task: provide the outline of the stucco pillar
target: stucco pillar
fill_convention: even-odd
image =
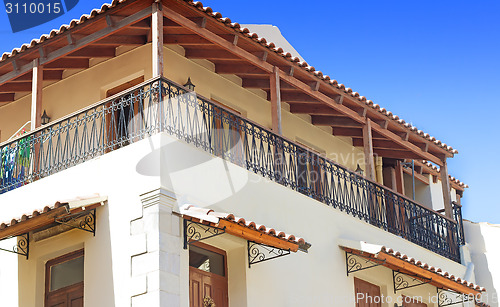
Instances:
[[[141,195],[143,210],[143,216],[131,222],[131,235],[140,236],[146,241],[146,250],[131,257],[132,290],[131,297],[131,307],[148,306],[181,306],[181,258],[182,246],[180,217],[172,213],[178,210],[175,195],[167,190],[160,188]]]

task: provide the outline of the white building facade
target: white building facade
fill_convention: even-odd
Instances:
[[[446,160],[456,153],[454,149],[423,134],[386,111],[268,43],[198,3],[174,0],[156,2],[137,0],[112,3],[17,52],[5,55],[0,63],[0,153],[2,160],[0,172],[0,248],[0,297],[4,306],[390,306],[480,306],[479,295],[486,290],[475,284],[473,257],[465,245],[460,199],[466,185],[448,175]],[[29,132],[7,139],[28,121],[32,124]],[[44,125],[43,111],[52,118]]]

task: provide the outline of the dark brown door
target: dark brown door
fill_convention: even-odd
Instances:
[[[190,307],[197,307],[214,306],[206,303],[212,301],[218,307],[228,307],[228,285],[226,259],[225,252],[216,248],[198,243],[190,248],[189,270],[190,280]]]
[[[45,307],[83,307],[84,285],[83,276],[84,250],[79,250],[48,261],[46,265],[45,286]]]
[[[380,287],[378,286],[357,278],[354,278],[355,292],[356,307],[381,307],[381,298]]]

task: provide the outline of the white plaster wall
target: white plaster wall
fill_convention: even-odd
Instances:
[[[473,265],[476,282],[487,289],[484,301],[488,302],[493,307],[499,306],[498,292],[500,289],[500,247],[499,243],[500,233],[500,225],[491,224],[483,222],[481,223],[476,223],[464,220],[464,228],[466,241],[468,245],[471,258]]]
[[[31,260],[20,260],[20,306],[39,306],[43,296],[39,289],[43,274],[39,271],[47,259],[72,247],[85,246],[85,305],[95,307],[129,306],[133,283],[130,270],[130,257],[141,248],[130,236],[130,220],[141,216],[142,210],[140,195],[161,186],[175,193],[180,205],[190,203],[220,211],[230,212],[265,225],[304,237],[312,246],[309,253],[299,253],[255,265],[248,269],[244,255],[244,243],[230,247],[228,254],[231,302],[236,306],[281,306],[355,306],[350,304],[335,303],[340,299],[354,296],[352,276],[345,276],[345,255],[338,247],[338,239],[359,240],[387,246],[460,276],[464,275],[465,267],[335,209],[220,159],[212,156],[165,134],[161,134],[144,140],[0,196],[0,221],[5,221],[51,204],[58,200],[96,193],[108,196],[108,204],[98,211],[96,236],[73,231],[33,245]],[[188,255],[185,250],[181,255],[181,306],[188,306]],[[389,294],[392,280],[375,273],[378,282]],[[0,283],[6,284],[5,276],[0,274]],[[14,260],[7,265],[16,266]]]

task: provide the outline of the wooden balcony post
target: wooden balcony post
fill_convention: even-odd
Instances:
[[[282,135],[281,116],[281,102],[280,85],[279,68],[275,66],[271,75],[270,76],[270,89],[272,125],[272,131],[279,135]]]
[[[152,39],[152,76],[155,77],[159,76],[163,76],[163,15],[161,1],[156,1],[158,2],[153,3],[152,10],[152,21],[151,25]]]
[[[367,117],[366,123],[363,127],[363,141],[364,149],[365,163],[365,167],[366,177],[376,182],[376,175],[374,161],[373,145],[372,136],[371,120]]]
[[[32,92],[31,113],[31,130],[35,129],[41,125],[42,106],[42,100],[43,78],[43,67],[39,65],[39,59],[37,58],[33,60]]]
[[[405,195],[405,190],[403,172],[403,168],[402,161],[397,161],[396,164],[395,172],[396,178],[396,191],[401,194]]]
[[[451,191],[448,173],[447,166],[447,164],[446,157],[443,161],[443,166],[441,166],[440,171],[440,178],[442,185],[443,196],[445,213],[446,216],[453,219],[453,213],[451,201],[451,197],[450,193]]]

